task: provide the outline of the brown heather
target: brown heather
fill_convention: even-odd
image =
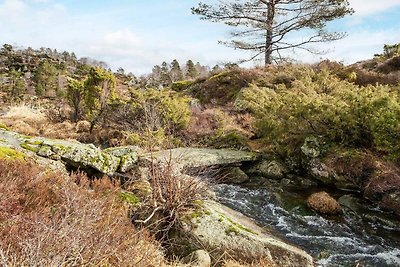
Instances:
[[[0,160],[0,266],[163,266],[163,255],[158,245],[146,230],[136,231],[127,216],[127,209],[121,201],[117,194],[118,188],[106,178],[90,183],[84,174],[76,174],[69,177],[64,177],[60,174],[50,173],[30,163]],[[73,181],[79,181],[78,185]]]

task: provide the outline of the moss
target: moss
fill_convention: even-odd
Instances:
[[[25,144],[26,143],[30,145],[39,146],[43,144],[43,141],[37,140],[25,140]],[[20,136],[23,137],[25,139],[30,139],[33,137],[25,136]]]
[[[207,215],[208,216],[212,215],[210,214],[212,213],[208,210],[204,208],[204,204],[202,200],[196,200],[193,202],[194,208],[195,209],[191,212],[182,217],[183,221],[188,223],[189,222],[193,219],[201,218]]]
[[[135,194],[128,192],[120,192],[119,195],[122,201],[128,203],[130,205],[136,205],[140,204],[141,201],[140,200]]]
[[[25,149],[33,152],[36,153],[39,151],[39,147],[34,145],[32,145],[28,143],[23,143],[19,145],[21,146],[21,147]]]
[[[191,218],[197,218],[204,217],[206,215],[211,215],[211,213],[207,210],[206,210],[203,208],[199,208],[197,209],[193,212],[190,215]]]
[[[4,143],[8,141],[7,140],[0,138],[0,142]]]
[[[221,220],[218,221],[223,221],[224,219],[228,221],[231,225],[227,230],[232,227],[237,228],[235,229],[241,230],[255,235],[259,235],[253,231],[252,230],[245,227],[239,223],[238,223],[234,221],[230,218],[219,212],[217,212],[219,215]]]
[[[0,124],[0,129],[7,130],[8,132],[9,129],[5,124],[1,123]]]
[[[239,235],[240,232],[238,228],[233,225],[230,225],[225,231],[226,235],[231,235],[231,233],[235,233],[233,234]]]
[[[23,153],[11,148],[7,147],[0,146],[0,158],[3,159],[23,160],[25,159],[26,155]]]

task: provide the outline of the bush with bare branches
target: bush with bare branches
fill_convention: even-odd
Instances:
[[[201,208],[202,201],[210,196],[209,184],[209,180],[202,179],[177,172],[175,166],[176,162],[172,162],[172,160],[168,160],[165,164],[157,164],[154,160],[150,164],[147,174],[152,190],[149,200],[135,214],[134,222],[148,226],[157,232],[157,236],[165,242],[169,231],[175,227],[179,227],[180,219],[184,213]]]

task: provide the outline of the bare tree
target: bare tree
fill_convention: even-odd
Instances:
[[[222,22],[237,29],[231,32],[232,40],[228,42],[220,42],[226,45],[235,48],[254,52],[253,56],[248,60],[252,60],[264,54],[264,64],[269,65],[274,60],[282,59],[281,51],[289,49],[302,49],[314,53],[319,52],[308,46],[311,43],[325,42],[337,40],[344,37],[344,33],[338,32],[330,32],[326,29],[327,23],[334,20],[353,13],[347,0],[237,0],[218,0],[219,4],[211,5],[201,3],[196,7],[192,7],[192,13],[200,15],[202,20],[208,20],[214,22]],[[302,38],[297,38],[293,33],[302,31]]]

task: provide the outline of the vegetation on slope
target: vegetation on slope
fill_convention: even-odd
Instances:
[[[0,237],[0,264],[4,266],[68,266],[72,265],[87,266],[160,266],[164,263],[163,253],[155,240],[144,230],[135,230],[127,216],[127,207],[118,196],[119,188],[114,185],[106,178],[97,181],[89,182],[88,178],[81,174],[75,174],[68,177],[46,171],[30,163],[19,161],[0,160]]]

